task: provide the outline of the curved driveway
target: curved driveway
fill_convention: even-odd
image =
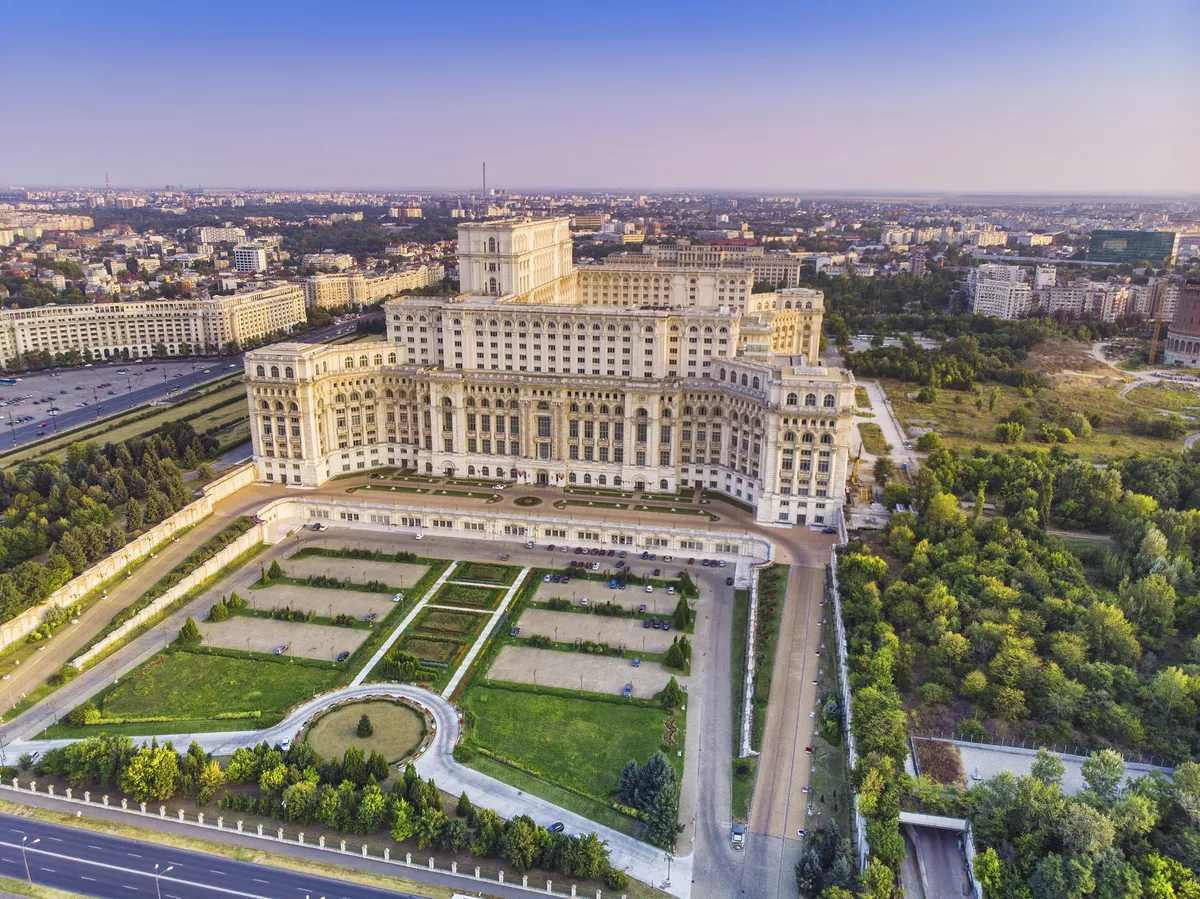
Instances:
[[[543,827],[560,820],[568,833],[595,833],[608,843],[611,865],[646,883],[659,884],[667,877],[666,856],[654,847],[585,818],[458,763],[452,754],[462,732],[457,710],[441,696],[414,685],[388,683],[346,687],[318,697],[298,707],[284,721],[274,727],[252,731],[167,735],[131,738],[135,744],[147,744],[154,738],[160,743],[170,741],[181,752],[193,741],[214,755],[231,755],[237,748],[252,747],[264,741],[275,745],[285,738],[295,739],[311,717],[346,700],[374,697],[406,698],[430,712],[435,724],[433,738],[415,765],[420,776],[434,779],[441,790],[455,796],[465,791],[475,804],[491,808],[507,819],[526,814]],[[676,895],[690,895],[692,857],[675,859],[671,872],[674,887],[668,890]],[[9,753],[16,754],[61,747],[78,741],[71,739],[15,741],[6,747]]]

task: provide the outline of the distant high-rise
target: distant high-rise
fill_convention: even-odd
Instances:
[[[1134,263],[1145,261],[1156,264],[1173,264],[1178,250],[1178,233],[1170,231],[1120,231],[1098,230],[1092,232],[1088,253],[1088,260],[1117,263]]]
[[[264,272],[267,268],[267,256],[265,247],[253,244],[234,247],[234,262],[236,271],[244,273]]]

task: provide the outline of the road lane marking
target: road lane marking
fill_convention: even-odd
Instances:
[[[47,836],[47,839],[51,841],[58,842],[62,842],[64,841],[60,838],[55,837],[51,836]]]
[[[270,883],[268,882],[270,881],[257,878],[252,878],[253,882],[265,884],[266,884]]]
[[[50,869],[43,866],[39,869],[50,873],[56,873],[55,869]]]
[[[80,875],[80,879],[87,881],[93,882],[97,879],[88,876]]]
[[[142,858],[143,856],[135,853],[129,852],[127,852],[126,855],[136,858]]]

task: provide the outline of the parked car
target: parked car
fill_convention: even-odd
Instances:
[[[657,577],[661,576],[661,569],[659,568],[655,568],[652,573],[652,576]]]
[[[554,822],[546,829],[552,833],[562,833],[565,828],[563,822]]]
[[[534,545],[532,540],[528,541],[526,541],[525,546],[526,549],[531,549],[535,546]]]
[[[667,589],[667,594],[669,595],[673,595],[675,594],[675,590],[673,586],[668,586]]]
[[[831,527],[827,527],[822,529],[821,533],[828,535],[833,535],[838,533],[836,528]]]
[[[652,585],[646,585],[644,589],[646,593],[652,593],[654,589]]]
[[[347,660],[350,655],[350,651],[342,651],[337,657],[337,662],[343,662]]]
[[[644,618],[643,621],[643,627],[647,629],[651,628],[652,624],[650,618]]]
[[[545,574],[543,578],[543,582],[546,583],[550,583],[553,577],[549,574]]]
[[[552,544],[549,544],[546,550],[552,552],[556,550],[556,545]]]
[[[520,629],[518,625],[518,627],[513,627],[510,631],[510,637],[516,637],[520,634]]]
[[[622,550],[618,553],[619,558],[624,559],[627,557],[627,552]]]
[[[738,851],[744,850],[745,846],[746,828],[745,824],[733,824],[731,832],[731,849]]]
[[[504,483],[497,483],[492,486],[492,490],[504,490],[508,485]]]
[[[733,586],[734,584],[734,578],[732,577],[727,577],[726,580],[726,586]]]
[[[315,522],[309,525],[309,527],[312,530],[318,532],[325,530],[327,526],[320,522]]]
[[[668,619],[663,619],[662,624],[662,631],[666,632],[670,631],[670,623]]]
[[[636,668],[640,667],[640,657],[634,657],[632,661],[632,667]]]
[[[631,697],[633,689],[632,683],[627,683],[623,689],[622,694],[623,697],[627,698]]]
[[[616,579],[611,579],[609,585],[610,589],[617,589],[618,583]]]
[[[726,563],[727,564],[725,560],[720,560],[716,563],[718,567],[722,568],[726,567]]]
[[[586,607],[590,605],[590,600],[586,597],[581,598],[579,602],[581,606]]]
[[[509,553],[503,553],[500,557],[501,562],[502,561],[508,561],[509,557]]]
[[[638,610],[639,613],[643,614],[647,611],[647,607],[645,603],[639,605]]]
[[[398,592],[392,596],[392,603],[398,603],[402,601],[404,597],[402,592]]]
[[[422,540],[425,534],[421,533],[417,533],[414,537],[415,540]]]
[[[275,647],[274,655],[280,655],[284,654],[287,650],[290,647],[286,644]]]
[[[649,619],[651,623],[651,627],[654,629],[662,629],[662,623],[658,618],[653,618]]]

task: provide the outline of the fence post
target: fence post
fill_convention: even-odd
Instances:
[[[383,858],[385,862],[390,862],[390,848],[385,846],[383,852]]]
[[[223,829],[223,816],[218,816],[217,821],[217,829]]]
[[[122,810],[128,810],[128,800],[125,798],[121,798],[121,806]]]
[[[455,861],[451,863],[451,873],[453,874],[457,874],[457,862]]]
[[[85,791],[84,796],[84,802],[90,804],[90,791]],[[16,783],[16,779],[14,779],[14,787]]]
[[[239,834],[243,831],[243,821],[239,819],[236,823],[236,829]]]
[[[49,784],[47,787],[48,796],[49,795],[53,797],[55,793],[55,789],[53,784]]]
[[[262,824],[257,824],[257,835],[262,838],[264,829]]]
[[[318,845],[320,849],[325,849],[325,837],[320,835]]]
[[[304,845],[304,833],[299,831],[297,839],[297,843],[300,845]]]
[[[179,821],[184,821],[185,814],[183,809],[179,809],[177,812],[177,816]]]
[[[282,842],[284,839],[284,832],[283,828],[277,828],[277,839]]]
[[[344,839],[340,841],[340,851],[345,854],[346,848],[346,842]]]
[[[140,810],[142,814],[146,814],[147,808],[147,802],[140,802]]]
[[[72,798],[72,789],[68,786],[65,791],[66,799],[71,800]]]
[[[504,871],[500,870],[498,873],[498,883],[502,885],[504,882]]]
[[[197,823],[202,826],[204,822],[204,813],[197,813]]]

